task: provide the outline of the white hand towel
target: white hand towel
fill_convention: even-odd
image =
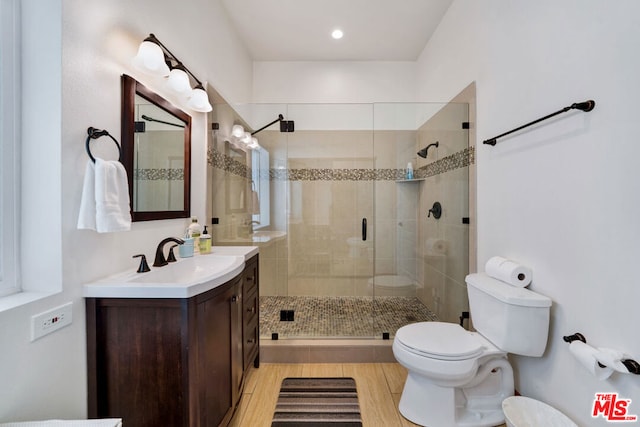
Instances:
[[[78,224],[79,229],[93,229],[100,233],[108,232],[127,231],[131,228],[130,204],[127,178],[125,169],[119,161],[107,161],[96,158],[95,166],[91,161],[87,166],[86,171]]]
[[[85,229],[96,230],[96,219],[95,186],[95,167],[92,161],[88,161],[86,166],[79,214],[77,226],[78,229]]]

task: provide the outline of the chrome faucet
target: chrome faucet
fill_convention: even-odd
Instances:
[[[153,265],[154,267],[158,267],[163,266],[168,264],[168,262],[165,258],[164,253],[164,245],[170,242],[172,242],[183,245],[184,241],[180,239],[172,237],[169,237],[162,240],[158,245],[156,250],[155,259]]]

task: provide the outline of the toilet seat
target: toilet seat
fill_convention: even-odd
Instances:
[[[473,359],[481,355],[489,347],[493,347],[481,335],[466,330],[457,324],[441,322],[420,322],[401,327],[396,333],[395,339],[409,352],[427,358],[448,361],[457,361]]]

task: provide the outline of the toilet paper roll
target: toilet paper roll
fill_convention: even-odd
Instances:
[[[625,373],[629,373],[629,371],[622,361],[625,357],[622,352],[614,349],[608,348],[598,347],[595,355],[596,359],[602,364],[618,372]]]
[[[485,266],[485,271],[489,276],[514,286],[519,287],[526,287],[531,283],[532,277],[532,273],[531,269],[506,258],[495,256],[488,260]]]
[[[447,243],[444,239],[431,238],[427,238],[425,244],[425,252],[428,254],[442,254],[446,253],[447,247]]]
[[[598,364],[597,354],[599,354],[599,350],[594,348],[587,344],[580,341],[574,341],[569,344],[569,349],[572,354],[578,361],[590,374],[594,375],[597,379],[602,380],[609,378],[613,374],[614,369],[608,366],[602,369]]]

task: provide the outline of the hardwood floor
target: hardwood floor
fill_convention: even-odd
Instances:
[[[230,426],[237,427],[270,427],[282,379],[288,377],[351,377],[355,379],[358,390],[358,398],[364,427],[392,427],[417,426],[401,417],[397,408],[407,371],[397,363],[363,363],[359,364],[261,364],[259,369],[252,368],[248,375],[242,399]]]
[[[396,427],[417,426],[402,417],[398,411],[398,405],[406,377],[406,369],[397,363],[318,364],[268,364],[262,363],[259,369],[252,368],[248,374],[242,399],[230,424],[231,427],[270,427],[282,379],[289,377],[351,377],[355,379],[358,391],[358,398],[364,427]]]

